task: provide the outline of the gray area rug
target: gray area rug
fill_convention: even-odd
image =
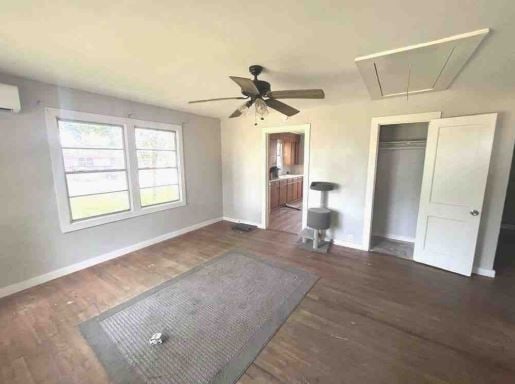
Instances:
[[[112,381],[117,384],[144,384],[232,383],[236,382],[318,279],[315,275],[305,271],[276,264],[236,250],[209,261],[81,324],[80,330],[106,369]],[[148,340],[155,332],[163,332],[165,339],[163,344],[151,346]]]

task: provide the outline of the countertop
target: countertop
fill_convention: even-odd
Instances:
[[[290,174],[286,175],[282,175],[277,178],[269,180],[272,182],[283,180],[296,178],[303,177],[303,175],[301,174],[297,175]]]

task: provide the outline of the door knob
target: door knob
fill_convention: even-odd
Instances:
[[[479,211],[475,209],[474,209],[470,211],[470,214],[473,216],[477,216],[479,215]]]

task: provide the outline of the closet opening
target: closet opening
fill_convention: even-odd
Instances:
[[[372,215],[370,245],[370,251],[409,259],[413,258],[414,247],[425,157],[425,153],[428,131],[428,122],[379,125],[379,138],[377,156],[377,163]]]

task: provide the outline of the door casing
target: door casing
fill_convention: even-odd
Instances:
[[[267,229],[269,224],[269,208],[270,204],[268,191],[269,151],[269,135],[276,133],[284,133],[288,132],[293,133],[300,133],[304,134],[304,161],[303,166],[304,170],[303,177],[303,195],[302,224],[302,228],[306,228],[307,218],[307,213],[309,186],[310,143],[310,134],[311,124],[302,124],[300,125],[290,125],[267,127],[262,128],[261,150],[261,164],[263,164],[261,175],[262,197],[262,204],[261,227]]]

